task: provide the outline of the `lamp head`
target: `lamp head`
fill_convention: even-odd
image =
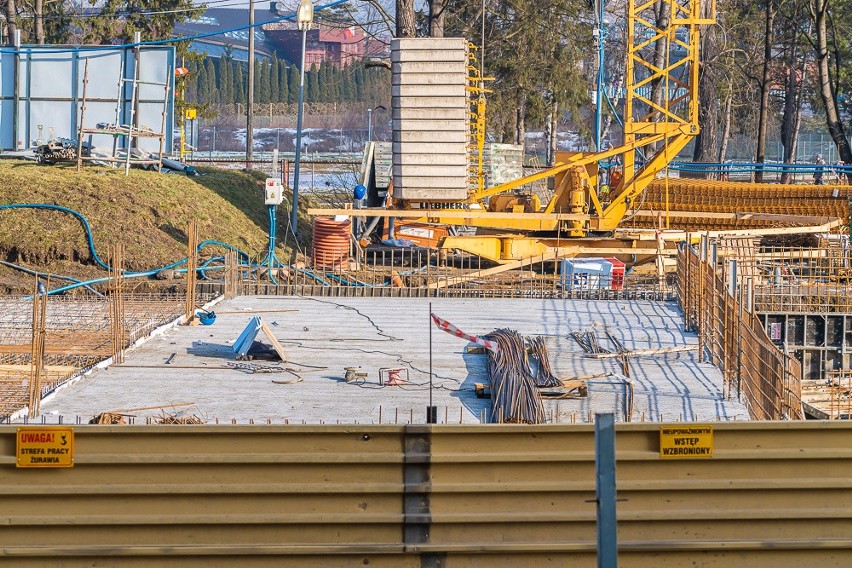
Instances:
[[[309,29],[313,20],[313,16],[314,8],[311,0],[300,0],[297,12],[297,22],[299,30],[305,30]]]

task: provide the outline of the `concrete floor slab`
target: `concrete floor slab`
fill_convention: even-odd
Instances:
[[[545,401],[551,422],[587,421],[596,412],[615,412],[618,420],[624,420],[627,389],[618,359],[590,359],[569,333],[595,330],[604,346],[607,331],[618,337],[627,349],[651,349],[697,344],[696,335],[683,333],[681,316],[675,303],[639,301],[605,301],[508,299],[333,298],[244,296],[216,305],[217,320],[212,326],[176,327],[128,353],[124,364],[93,372],[45,399],[41,407],[49,422],[87,420],[100,412],[190,402],[194,404],[164,411],[198,416],[211,423],[219,422],[364,423],[425,422],[429,393],[430,300],[434,313],[469,333],[481,335],[502,327],[545,337],[555,374],[560,377],[606,374],[589,382],[589,398]],[[744,404],[722,397],[722,374],[714,365],[698,362],[696,351],[632,358],[630,366],[634,395],[633,420],[704,421],[748,419]],[[468,342],[432,327],[433,402],[438,408],[438,422],[475,423],[486,418],[490,401],[476,398],[472,385],[487,382],[486,355],[465,353]],[[255,366],[277,366],[290,371],[252,374],[234,359],[232,345],[251,318],[259,314],[281,342],[289,357],[286,363],[251,361]],[[380,368],[407,368],[410,382],[403,386],[382,386],[378,378]],[[358,367],[368,375],[360,385],[344,382],[345,367]],[[136,423],[164,412],[162,410],[134,411]]]

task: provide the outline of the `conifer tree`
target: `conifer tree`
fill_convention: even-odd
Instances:
[[[258,82],[258,86],[256,90],[256,100],[260,103],[270,103],[270,96],[269,82],[270,76],[270,64],[265,61],[259,63],[260,72],[257,74]]]
[[[319,72],[316,65],[312,65],[310,69],[306,74],[305,81],[305,100],[314,102],[320,100],[319,81]]]
[[[213,103],[218,102],[217,75],[216,68],[211,58],[207,58],[204,65],[205,67],[206,85],[204,90],[205,92],[205,98],[200,101],[201,102]]]
[[[317,99],[321,102],[332,102],[333,93],[330,88],[331,83],[330,66],[328,63],[322,63],[318,69],[317,78]]]
[[[219,88],[220,92],[219,97],[221,103],[226,104],[234,104],[233,79],[233,61],[230,59],[222,58],[220,61],[220,69]]]
[[[269,88],[269,102],[275,103],[279,102],[279,62],[277,55],[273,54],[273,57],[270,63]]]
[[[261,102],[261,96],[262,94],[260,86],[261,84],[261,64],[259,60],[255,60],[254,65],[254,102]]]
[[[290,65],[289,70],[289,78],[288,83],[290,87],[288,95],[288,103],[296,103],[298,99],[300,76],[298,68],[294,65]]]
[[[279,60],[279,79],[278,102],[287,103],[289,98],[289,91],[290,89],[288,77],[289,76],[287,64],[285,60]]]
[[[245,79],[242,68],[242,64],[238,64],[235,68],[233,86],[234,84],[234,98],[236,103],[242,104],[246,103],[246,92]]]
[[[209,101],[209,94],[207,90],[207,65],[202,64],[198,66],[198,68],[195,73],[195,96],[194,101],[204,103]]]

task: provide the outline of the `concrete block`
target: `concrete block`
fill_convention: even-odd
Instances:
[[[394,85],[392,88],[392,97],[467,97],[467,92],[464,84],[431,85],[427,84],[405,84],[403,85]]]
[[[434,164],[428,165],[407,165],[394,163],[393,168],[393,173],[394,179],[402,178],[403,187],[412,186],[412,179],[452,179],[456,180],[448,186],[453,187],[460,185],[465,185],[468,174],[468,168],[467,164],[451,166],[451,165]],[[441,185],[438,187],[447,187],[447,185]]]
[[[391,63],[391,69],[393,74],[425,74],[448,73],[462,73],[466,74],[467,68],[465,64],[450,62],[406,62],[404,63]]]
[[[400,154],[400,164],[404,166],[409,166],[420,165],[441,167],[446,166],[461,166],[468,167],[469,163],[469,159],[466,153],[462,152],[458,153],[419,153],[407,151]]]
[[[392,108],[411,108],[415,109],[428,108],[457,108],[468,109],[469,106],[467,97],[423,96],[407,96],[403,97],[393,97],[392,102]]]
[[[441,201],[446,202],[457,201],[461,201],[467,198],[468,187],[451,189],[445,188],[413,187],[415,188],[399,188],[394,184],[393,193],[394,199],[400,199],[420,201]]]
[[[461,49],[445,49],[441,50],[435,49],[410,49],[406,50],[397,50],[391,52],[391,63],[424,62],[451,62],[467,64],[467,54],[465,50]]]
[[[391,39],[391,51],[424,50],[441,51],[466,50],[467,42],[466,38],[459,38],[446,37],[442,38],[395,38]]]
[[[459,143],[467,144],[469,137],[469,132],[460,130],[450,131],[408,130],[395,130],[392,134],[392,142],[417,143],[421,142],[446,144]]]
[[[395,107],[391,117],[395,120],[449,120],[467,122],[470,111],[465,107],[455,108],[427,108],[429,107],[418,108],[407,106],[399,107]]]
[[[425,142],[393,142],[393,152],[397,154],[403,153],[426,154],[452,154],[467,155],[468,146],[467,141],[446,143],[439,143],[429,141]]]
[[[452,72],[438,73],[424,73],[396,74],[392,76],[392,86],[411,85],[438,85],[451,86],[466,85],[467,79],[467,70],[460,72],[456,71]]]
[[[403,120],[394,120],[394,131],[454,131],[467,133],[469,131],[467,122],[460,120],[428,120],[407,119]]]

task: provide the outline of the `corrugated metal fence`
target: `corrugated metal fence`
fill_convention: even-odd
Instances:
[[[717,274],[714,263],[704,258],[691,246],[681,248],[678,255],[678,294],[686,328],[698,333],[700,356],[707,355],[724,373],[726,395],[742,397],[748,406],[751,418],[757,420],[804,419],[801,396],[801,364],[793,357],[785,354],[772,342],[758,318],[747,306],[747,291],[740,287],[732,294],[731,280],[724,270],[721,275]]]
[[[593,426],[331,426],[319,427],[79,426],[75,433],[75,465],[72,469],[36,470],[15,468],[15,427],[0,427],[0,523],[0,558],[11,566],[299,566],[446,567],[591,566],[595,563],[596,527]],[[836,422],[714,423],[714,453],[711,459],[659,459],[659,424],[618,424],[616,435],[620,564],[631,567],[847,567],[852,565],[852,461],[852,424]]]

